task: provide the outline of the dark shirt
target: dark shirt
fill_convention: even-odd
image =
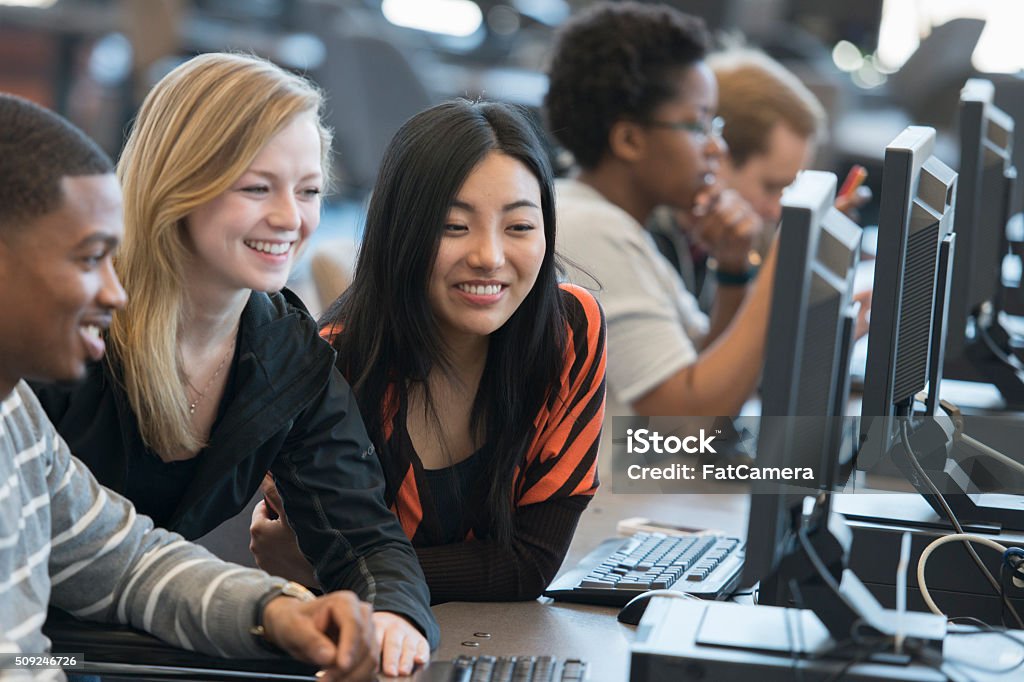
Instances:
[[[182,498],[197,475],[208,448],[204,447],[193,457],[185,460],[165,462],[157,453],[147,447],[127,452],[127,472],[123,494],[131,500],[138,511],[150,517],[157,526],[167,527]],[[238,342],[235,348],[224,391],[225,395],[235,394],[234,380],[236,373],[234,369],[237,363]],[[221,401],[210,432],[216,432],[228,408],[228,401]]]
[[[429,494],[436,512],[436,517],[440,523],[440,536],[442,544],[458,542],[464,539],[468,530],[465,526],[467,503],[472,498],[474,489],[481,487],[477,484],[488,454],[479,450],[466,459],[444,469],[424,470],[425,479],[429,488]]]
[[[194,461],[180,468],[145,459],[154,455],[146,448],[125,390],[116,356],[90,366],[86,379],[75,387],[34,386],[46,411],[73,451],[103,484],[127,495],[138,505],[154,504],[162,525],[190,539],[199,538],[244,509],[268,471],[272,473],[303,553],[310,561],[322,586],[330,590],[349,589],[381,610],[407,615],[427,636],[433,647],[439,640],[439,629],[428,607],[429,598],[416,555],[384,500],[384,475],[365,430],[350,388],[334,367],[334,351],[318,337],[316,324],[291,292],[269,294],[253,292],[244,310],[228,383],[206,447]],[[163,471],[174,471],[180,489],[164,488],[156,478]],[[186,480],[184,469],[194,467],[193,475]]]
[[[137,510],[153,519],[156,525],[166,525],[166,520],[170,518],[198,470],[202,455],[202,451],[194,457],[186,460],[165,462],[155,453],[147,449],[147,451],[138,453],[129,459],[127,484],[123,494],[133,501]]]
[[[605,389],[605,331],[603,314],[595,298],[581,288],[566,284],[559,286],[566,311],[568,345],[556,397],[542,407],[534,420],[534,437],[512,482],[514,510],[511,542],[502,543],[486,540],[486,526],[475,532],[475,523],[485,516],[484,485],[470,485],[461,500],[460,532],[452,542],[447,538],[454,525],[439,489],[429,482],[406,429],[406,406],[390,401],[383,414],[385,435],[377,447],[389,485],[386,497],[411,540],[430,589],[432,603],[451,601],[503,601],[536,599],[556,574],[569,546],[579,518],[598,486],[596,461],[604,415]],[[326,329],[322,333],[330,337],[332,330]]]

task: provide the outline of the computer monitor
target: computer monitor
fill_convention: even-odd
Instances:
[[[862,447],[857,459],[862,469],[886,454],[895,439],[896,417],[913,415],[918,394],[928,388],[924,412],[933,414],[938,401],[937,390],[941,380],[946,310],[949,302],[950,269],[956,237],[953,231],[954,201],[958,175],[933,155],[936,131],[931,127],[909,126],[885,148],[869,338],[862,407]]]
[[[961,154],[956,193],[956,258],[953,264],[952,287],[949,296],[948,331],[945,353],[945,377],[986,380],[985,369],[972,365],[971,360],[977,353],[968,353],[969,343],[981,343],[979,335],[986,332],[978,326],[985,324],[981,316],[982,306],[994,304],[999,285],[1002,260],[1008,249],[1006,235],[1017,175],[1012,162],[1014,129],[1014,120],[992,103],[995,89],[990,80],[971,78],[965,85],[959,100],[959,143]]]
[[[791,530],[802,509],[804,498],[820,489],[830,489],[837,476],[841,451],[852,456],[852,440],[846,432],[844,416],[849,390],[849,361],[856,311],[852,304],[853,278],[859,255],[861,229],[833,207],[836,191],[835,174],[805,170],[784,193],[779,246],[761,392],[762,411],[757,450],[758,467],[809,467],[815,474],[813,485],[780,486],[778,481],[756,481],[752,489],[751,526],[748,532],[745,582],[755,582],[772,571],[792,548]],[[772,589],[762,583],[762,595],[773,602]]]
[[[993,103],[1000,109],[1006,113],[1015,121],[1024,121],[1024,72],[1018,72],[1014,74],[1001,74],[991,76],[995,89]],[[1013,204],[1011,208],[1011,216],[1020,213],[1022,209],[1021,204],[1024,197],[1024,173],[1018,173],[1016,184],[1013,194]],[[1021,167],[1024,162],[1024,135],[1019,133],[1014,136],[1011,159],[1016,167]]]
[[[971,453],[996,460],[991,448],[979,448],[975,440],[966,436],[971,426],[939,407],[938,392],[942,376],[953,272],[961,258],[958,229],[954,232],[954,204],[958,175],[932,156],[934,132],[931,128],[909,127],[886,149],[867,363],[860,429],[862,435],[855,466],[868,472],[881,462],[892,461],[943,520],[951,510],[961,524],[980,524],[1009,528],[1024,528],[1021,495],[983,493],[964,465]],[[1000,425],[1000,438],[1012,423]],[[919,393],[927,388],[927,397],[921,402]],[[975,253],[983,241],[974,240]],[[1016,479],[1006,478],[1012,490]]]
[[[848,366],[856,309],[852,304],[853,275],[860,243],[860,230],[833,207],[837,180],[833,174],[807,171],[784,194],[777,270],[766,350],[762,396],[763,404],[757,454],[758,467],[811,467],[816,474],[815,486],[781,486],[779,481],[753,480],[742,586],[748,587],[760,581],[759,603],[805,607],[814,611],[836,642],[849,644],[855,631],[868,640],[874,635],[885,641],[894,636],[897,628],[918,645],[940,650],[946,621],[930,614],[906,614],[901,620],[883,608],[846,565],[852,535],[839,515],[830,513],[830,494],[843,453],[844,409],[849,390]],[[865,653],[855,643],[848,653],[852,658]]]

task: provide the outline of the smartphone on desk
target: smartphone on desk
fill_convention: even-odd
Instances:
[[[616,528],[618,534],[624,536],[630,536],[636,533],[660,533],[673,536],[702,535],[725,535],[724,531],[714,529],[700,528],[664,523],[644,517],[632,517],[618,521]]]

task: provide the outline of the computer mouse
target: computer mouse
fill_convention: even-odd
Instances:
[[[650,599],[656,596],[663,596],[675,598],[698,599],[692,595],[675,590],[663,589],[658,589],[644,592],[632,598],[619,612],[617,616],[617,620],[622,623],[630,625],[638,625],[649,603]]]

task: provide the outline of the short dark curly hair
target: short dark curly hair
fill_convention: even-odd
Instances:
[[[544,104],[549,129],[585,169],[598,165],[607,148],[610,130],[617,121],[625,118],[645,120],[656,106],[678,95],[670,78],[679,71],[702,60],[708,49],[709,37],[703,20],[665,6],[625,2],[597,4],[568,21],[560,31],[549,70],[549,88]]]
[[[29,101],[13,95],[0,93],[0,236],[12,233],[27,223],[60,207],[63,200],[61,181],[64,176],[102,175],[114,172],[112,161],[96,144],[77,128],[56,114]]]

